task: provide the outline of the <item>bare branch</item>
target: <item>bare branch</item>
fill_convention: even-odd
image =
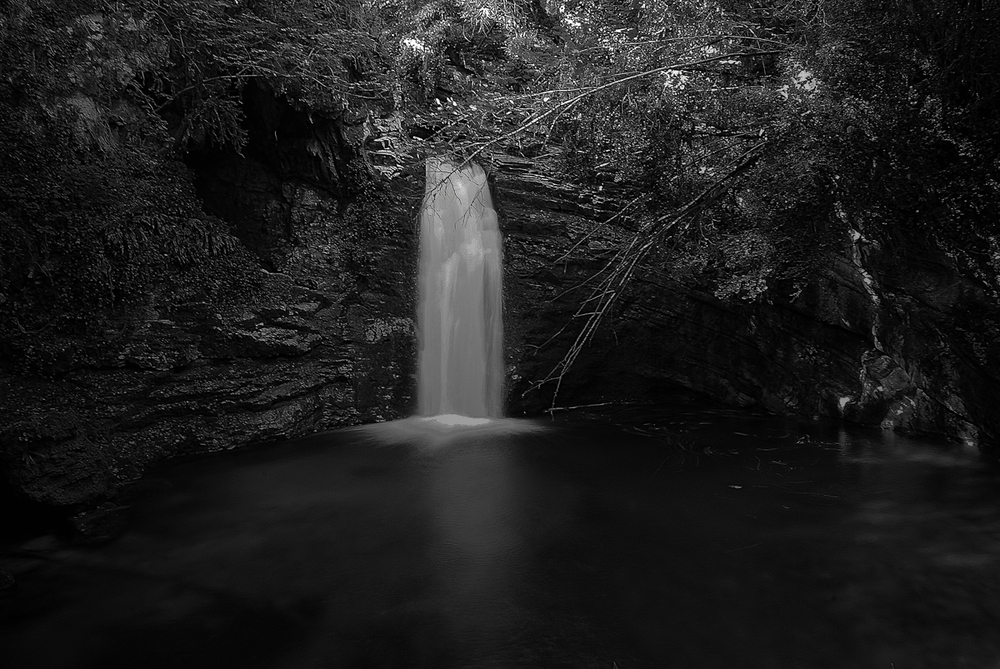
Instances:
[[[768,143],[765,139],[751,147],[733,161],[734,167],[678,210],[662,216],[645,224],[613,258],[595,276],[605,275],[581,305],[572,318],[585,318],[585,323],[564,356],[544,379],[533,384],[529,390],[535,390],[546,384],[554,381],[556,385],[551,406],[555,407],[563,378],[575,362],[585,346],[592,340],[600,324],[626,289],[641,262],[671,232],[676,238],[686,232],[701,211],[728,190],[729,184],[755,166],[762,156]]]
[[[680,70],[723,60],[741,57],[757,57],[784,53],[784,50],[769,50],[765,51],[734,52],[693,61],[672,64],[655,68],[616,79],[610,82],[589,88],[567,100],[561,101],[549,109],[534,116],[516,128],[496,138],[483,143],[465,158],[465,162],[471,161],[490,147],[508,140],[545,119],[567,110],[586,98],[603,91],[640,79],[670,70]]]

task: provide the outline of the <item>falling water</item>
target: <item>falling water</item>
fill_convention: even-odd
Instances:
[[[419,287],[419,338],[418,379],[419,413],[426,416],[455,414],[468,417],[493,418],[502,416],[502,277],[501,240],[496,213],[493,208],[484,170],[474,162],[459,166],[439,158],[431,158],[426,163],[426,187],[421,217]]]

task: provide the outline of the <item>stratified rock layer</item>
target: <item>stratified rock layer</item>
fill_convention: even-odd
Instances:
[[[638,274],[629,292],[562,380],[557,406],[648,397],[664,384],[677,384],[733,404],[782,413],[831,417],[919,434],[935,434],[992,450],[1000,430],[993,398],[1000,396],[1000,348],[986,327],[977,327],[968,316],[990,306],[982,288],[951,265],[943,254],[902,261],[906,249],[884,249],[855,233],[793,294],[781,295],[772,290],[751,302],[720,299],[707,290],[652,267]],[[554,383],[536,387],[557,365],[583,324],[571,318],[588,291],[584,281],[602,267],[621,233],[597,225],[614,211],[605,192],[591,193],[554,182],[530,161],[509,158],[498,165],[498,200],[506,225],[512,407],[531,412],[551,406]]]
[[[260,262],[259,301],[225,310],[177,300],[110,334],[104,345],[63,365],[52,379],[1,377],[0,453],[5,476],[14,491],[35,501],[72,510],[83,535],[99,524],[79,510],[104,508],[119,489],[167,456],[223,450],[345,425],[394,418],[414,411],[416,214],[422,188],[422,161],[379,143],[374,169],[365,148],[371,130],[365,117],[310,115],[262,90],[246,94],[251,143],[244,154],[202,152],[191,157],[206,210],[224,219]],[[993,403],[1000,390],[1000,347],[972,317],[988,298],[942,256],[904,264],[896,253],[854,235],[792,295],[766,292],[753,302],[727,301],[652,266],[643,271],[561,383],[557,406],[630,399],[654,400],[663,385],[679,385],[726,402],[778,412],[831,417],[917,433],[931,433],[992,448],[1000,429]],[[555,368],[578,332],[573,315],[586,292],[585,280],[602,267],[623,229],[601,225],[616,209],[613,191],[589,192],[559,181],[540,162],[502,157],[493,164],[493,186],[503,232],[508,412],[534,414],[552,406],[554,383],[538,385]]]
[[[0,471],[15,493],[41,503],[76,510],[96,507],[165,457],[230,449],[262,441],[291,437],[343,425],[384,420],[408,414],[414,407],[414,310],[416,246],[412,221],[414,202],[389,195],[377,187],[359,151],[366,131],[346,113],[308,116],[262,88],[247,93],[251,139],[245,155],[207,152],[191,156],[206,208],[224,218],[261,264],[254,303],[215,306],[172,292],[83,350],[75,349],[50,370],[49,378],[0,376]],[[90,528],[90,519],[75,517],[74,525]],[[287,133],[288,141],[264,141]]]

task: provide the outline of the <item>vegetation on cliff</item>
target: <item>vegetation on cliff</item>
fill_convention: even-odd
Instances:
[[[200,300],[236,300],[253,292],[253,266],[223,223],[202,213],[188,172],[174,151],[169,126],[156,114],[142,85],[144,76],[169,62],[166,44],[150,32],[147,19],[126,12],[110,13],[96,3],[8,3],[0,20],[0,34],[6,47],[0,89],[0,193],[0,330],[4,365],[13,371],[54,374],[78,364],[100,360],[128,330],[128,317],[140,316],[166,292],[167,303]]]
[[[255,261],[224,222],[203,212],[183,158],[202,149],[249,150],[248,90],[265,91],[306,119],[355,117],[366,129],[349,180],[371,190],[380,173],[365,162],[389,161],[382,175],[398,174],[400,160],[442,150],[483,161],[502,152],[548,162],[579,185],[612,193],[622,208],[605,223],[624,241],[581,295],[581,334],[551,378],[558,378],[638,275],[663,272],[689,281],[727,301],[758,302],[795,297],[811,279],[814,268],[852,243],[890,250],[903,267],[911,258],[933,257],[969,277],[983,297],[962,323],[979,364],[996,365],[1000,262],[997,112],[1000,99],[998,9],[980,1],[863,2],[859,0],[638,0],[632,3],[525,0],[198,0],[74,0],[14,0],[0,8],[0,31],[7,49],[0,81],[0,149],[9,157],[0,168],[0,337],[8,370],[59,373],[70,360],[87,361],[79,343],[90,334],[96,351],[152,309],[195,301],[218,303],[252,300],[257,285]],[[348,185],[335,197],[353,197],[363,189]]]
[[[685,2],[648,0],[634,3],[560,3],[550,6],[559,31],[541,31],[512,3],[486,3],[497,24],[519,26],[504,42],[505,67],[525,74],[505,87],[503,77],[492,77],[487,93],[439,88],[434,141],[473,156],[496,150],[556,158],[578,183],[614,190],[625,207],[612,223],[631,232],[583,297],[580,336],[552,378],[558,379],[637,275],[652,268],[688,278],[724,299],[753,301],[797,295],[824,259],[842,252],[851,239],[888,250],[903,264],[938,254],[974,282],[994,306],[1000,298],[1000,230],[994,213],[1000,204],[997,115],[1000,110],[1000,45],[993,37],[1000,28],[1000,11],[987,3],[933,1],[907,4],[845,0],[778,2]],[[982,312],[973,347],[981,363],[998,362],[989,344],[1000,330],[1000,314],[995,307]]]

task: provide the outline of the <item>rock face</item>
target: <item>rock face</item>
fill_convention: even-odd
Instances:
[[[414,279],[416,254],[411,201],[379,192],[359,150],[368,130],[345,113],[310,117],[264,90],[252,90],[246,102],[252,129],[247,155],[201,153],[191,157],[206,208],[222,216],[260,262],[258,300],[226,309],[192,301],[148,308],[144,318],[107,333],[104,342],[88,355],[75,355],[49,379],[0,376],[0,472],[16,494],[75,513],[102,504],[151,465],[169,456],[223,450],[272,439],[290,437],[348,424],[389,419],[408,413],[414,404]],[[92,519],[74,516],[74,525],[89,527]]]
[[[0,379],[0,392],[9,397],[3,423],[5,466],[12,485],[35,500],[61,506],[93,503],[109,497],[121,483],[137,478],[148,465],[170,455],[221,450],[270,439],[293,436],[341,425],[392,418],[411,405],[412,321],[382,315],[385,304],[345,304],[335,296],[297,286],[287,275],[268,273],[262,278],[276,303],[272,308],[238,314],[164,315],[143,325],[116,358],[97,368],[74,369],[57,381]]]
[[[190,156],[205,209],[225,220],[259,262],[260,301],[223,312],[198,303],[150,310],[145,319],[109,336],[98,353],[63,370],[58,380],[1,378],[0,454],[10,488],[34,501],[67,509],[84,535],[118,518],[115,492],[166,456],[222,450],[354,423],[384,420],[407,414],[414,409],[416,215],[422,189],[422,163],[375,142],[369,121],[347,111],[320,117],[261,90],[249,90],[246,99],[251,142],[244,154],[205,151]],[[1000,430],[991,402],[1000,390],[1000,344],[973,318],[988,301],[982,290],[939,256],[913,265],[857,235],[844,241],[842,252],[793,295],[765,294],[754,302],[725,301],[652,267],[643,273],[562,381],[558,406],[632,398],[652,399],[664,384],[680,385],[730,403],[784,413],[825,416],[918,433],[934,433],[992,448]],[[572,317],[587,289],[580,285],[602,267],[621,232],[599,224],[615,211],[613,195],[583,191],[551,178],[539,162],[503,157],[493,167],[493,187],[504,236],[506,349],[509,413],[534,414],[551,406],[554,383],[538,385],[557,365],[578,332]]]
[[[722,300],[700,287],[674,279],[652,267],[639,276],[610,319],[563,378],[556,404],[563,406],[628,398],[649,398],[662,384],[677,384],[729,403],[781,413],[831,417],[918,434],[935,434],[993,451],[1000,431],[1000,423],[991,404],[1000,391],[1000,349],[987,314],[995,311],[983,289],[952,265],[943,254],[926,253],[919,262],[866,240],[855,233],[826,265],[815,269],[807,284],[791,295],[765,294],[753,302]],[[536,387],[556,366],[582,325],[571,318],[587,289],[581,284],[605,263],[612,233],[595,224],[613,213],[602,193],[589,193],[554,183],[527,161],[509,158],[498,166],[499,201],[505,221],[511,376],[511,406],[515,411],[535,412],[550,406],[554,383]],[[973,324],[969,315],[979,313],[985,320]]]

